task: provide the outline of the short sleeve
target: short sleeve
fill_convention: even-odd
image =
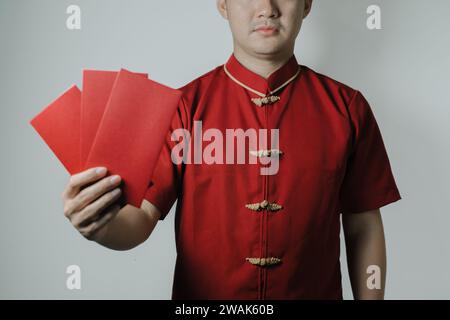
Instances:
[[[347,213],[358,213],[376,209],[401,199],[392,171],[390,163],[380,130],[372,110],[368,102],[359,91],[356,90],[348,106],[348,114],[350,119],[353,134],[352,137],[352,145],[339,195],[339,212],[344,214]]]
[[[182,163],[177,164],[172,161],[171,154],[172,149],[179,142],[175,141],[172,141],[172,131],[179,129],[187,129],[188,119],[186,109],[186,104],[183,96],[172,120],[169,131],[167,132],[166,139],[161,150],[159,158],[152,175],[152,178],[144,196],[144,199],[148,201],[158,208],[161,213],[161,216],[159,220],[164,220],[178,197],[182,181]]]

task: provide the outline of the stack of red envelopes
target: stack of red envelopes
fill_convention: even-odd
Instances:
[[[179,103],[181,92],[148,79],[146,74],[133,73],[122,68],[119,72],[92,70],[83,70],[83,86],[81,91],[74,85],[51,103],[32,119],[30,123],[71,175],[92,167],[105,166],[110,174],[119,174],[123,182],[123,204],[130,204],[139,208],[149,183],[172,118]]]

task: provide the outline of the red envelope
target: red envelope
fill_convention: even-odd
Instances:
[[[107,103],[115,80],[119,72],[112,71],[90,70],[83,70],[83,84],[81,98],[81,121],[80,128],[81,134],[80,141],[81,147],[80,154],[81,164],[83,165],[86,160],[93,142]],[[140,76],[147,77],[148,74],[140,73]]]
[[[150,180],[167,132],[181,96],[181,91],[173,89],[121,68],[114,84],[107,105],[85,165],[85,169],[100,166],[105,166],[111,174],[118,174],[122,177],[123,185],[123,201],[136,207],[140,207]]]
[[[73,174],[81,171],[81,166],[79,154],[80,146],[80,113],[81,93],[78,86],[74,85],[51,103],[32,119],[31,118],[30,123],[64,166],[69,173]]]

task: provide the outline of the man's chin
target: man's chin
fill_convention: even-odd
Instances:
[[[258,46],[252,49],[257,54],[263,56],[271,56],[278,55],[282,50],[286,46]]]
[[[278,54],[284,50],[285,50],[288,45],[289,44],[284,41],[279,41],[279,39],[266,39],[252,43],[250,49],[256,53],[262,55],[273,55]]]

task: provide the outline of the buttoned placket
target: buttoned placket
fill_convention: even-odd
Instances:
[[[244,257],[247,262],[259,268],[258,273],[258,300],[265,299],[266,295],[267,281],[267,268],[281,264],[283,260],[279,257],[268,256],[268,214],[273,214],[283,209],[283,205],[274,201],[272,203],[269,193],[269,174],[263,175],[263,198],[258,202],[254,202],[246,203],[245,206],[249,211],[259,214],[260,230],[260,252],[258,257]],[[257,108],[264,108],[264,119],[265,129],[269,131],[269,121],[268,108],[278,103],[282,98],[276,94],[296,78],[300,71],[300,66],[294,76],[293,76],[280,86],[272,91],[268,88],[265,94],[262,93],[242,83],[231,74],[224,65],[225,73],[235,82],[244,88],[258,96],[259,97],[251,98],[252,105]],[[250,155],[258,157],[271,157],[276,156],[279,160],[284,151],[277,149],[250,150]]]
[[[260,258],[271,262],[273,263],[259,264],[260,286],[258,297],[261,300],[265,299],[267,283],[267,273],[268,271],[266,267],[270,267],[281,263],[281,259],[278,257],[268,257],[268,215],[278,211],[283,207],[279,204],[274,202],[270,202],[269,187],[269,175],[265,174],[263,186],[264,188],[264,199],[261,203],[262,210],[260,216],[261,233],[260,234],[261,243]],[[269,130],[269,121],[268,108],[281,99],[278,97],[275,102],[263,105],[264,109],[265,129]],[[272,156],[272,152],[267,150],[262,150],[262,156]]]

